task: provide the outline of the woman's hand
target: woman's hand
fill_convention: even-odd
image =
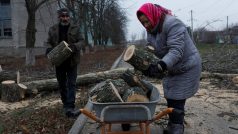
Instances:
[[[145,76],[158,78],[162,78],[164,76],[164,72],[166,69],[167,68],[165,63],[163,61],[159,61],[155,64],[150,64],[150,65],[147,70],[142,71],[142,72]]]

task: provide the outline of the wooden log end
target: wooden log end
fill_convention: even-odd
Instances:
[[[129,46],[126,50],[123,58],[123,60],[126,61],[130,60],[134,53],[135,49],[135,45],[133,45]]]
[[[238,76],[236,76],[232,78],[232,82],[235,84],[238,84]]]
[[[149,99],[145,96],[138,94],[132,94],[134,95],[128,96],[127,101],[128,102],[149,102]]]
[[[13,84],[16,82],[13,80],[7,80],[0,82],[4,85]]]
[[[67,42],[63,41],[61,43],[65,45],[67,49],[71,51],[72,52],[71,48],[69,48],[69,44]]]

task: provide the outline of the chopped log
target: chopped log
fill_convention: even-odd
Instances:
[[[112,80],[108,79],[110,80],[106,80],[101,86],[98,86],[98,88],[95,88],[89,92],[92,101],[101,103],[116,102],[148,102],[149,100],[146,95],[146,93],[142,88],[138,87],[133,87],[125,88],[124,86],[124,90],[123,93],[125,94],[120,95],[117,90],[112,81]],[[116,81],[115,79],[114,81]]]
[[[104,81],[107,79],[118,79],[122,73],[123,73],[128,69],[126,68],[117,68],[119,69],[115,69],[107,71],[94,73],[91,73],[77,76],[77,80],[76,85],[79,86],[83,86],[91,84],[100,83],[98,82]],[[28,87],[27,90],[37,89],[38,91],[38,93],[44,91],[50,91],[57,90],[58,88],[58,84],[56,79],[46,79],[45,80],[41,80],[26,82],[21,82]],[[119,91],[120,95],[122,93],[121,88],[119,88],[118,89],[117,84],[119,87],[123,85],[124,84],[118,83],[113,83]],[[27,91],[27,93],[31,93],[33,91]]]
[[[109,83],[111,83],[111,80],[106,80],[104,84],[93,91],[98,91],[93,93],[94,94],[90,93],[90,94],[94,96],[91,96],[92,100],[92,101],[101,103],[116,102],[120,102],[122,101],[120,96],[119,98],[118,96],[113,89],[113,86]]]
[[[238,84],[238,76],[236,76],[232,78],[232,82],[235,84]]]
[[[58,66],[64,62],[70,55],[71,57],[72,51],[71,49],[70,49],[68,44],[64,41],[63,41],[61,42],[60,43],[60,44],[53,48],[54,49],[50,51],[47,55],[48,58],[52,64],[53,65]]]
[[[124,102],[121,97],[118,91],[112,82],[109,82],[110,86],[111,86],[114,93],[118,98],[121,102]]]
[[[128,96],[127,101],[128,102],[149,102],[149,100],[146,96],[138,94],[132,94],[134,95]]]
[[[7,80],[12,80],[17,81],[17,72],[15,71],[11,71],[3,70],[1,71],[0,72],[0,82]],[[19,74],[20,76],[20,73]]]
[[[123,100],[126,102],[149,102],[149,100],[146,95],[146,94],[142,88],[138,87],[131,87],[131,88],[126,90],[125,94],[123,96]]]
[[[126,63],[127,62],[132,65],[135,69],[140,70],[147,70],[150,64],[156,63],[159,59],[160,58],[158,58],[152,53],[143,49],[140,49],[135,46],[136,45],[132,45],[128,47],[125,52],[123,59]]]
[[[7,102],[16,102],[21,100],[25,97],[25,93],[27,88],[25,85],[19,83],[15,83],[15,81],[11,80],[6,80],[8,81],[3,81],[1,86],[1,100]]]
[[[148,98],[150,98],[151,94],[152,87],[149,85],[144,82],[146,81],[142,81],[140,77],[138,77],[140,76],[134,73],[129,70],[127,70],[123,75],[122,79],[126,82],[127,82],[128,81],[128,86],[129,85],[133,87],[136,86],[142,88],[147,95]],[[130,80],[129,81],[128,80],[129,79],[132,79],[133,82],[130,82]]]

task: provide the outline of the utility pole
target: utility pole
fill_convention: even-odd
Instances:
[[[228,32],[228,19],[229,19],[227,15],[227,28],[226,26],[227,30]]]
[[[191,9],[191,29],[193,33],[193,11]]]
[[[229,44],[230,42],[230,37],[229,33],[228,24],[229,17],[227,15],[227,19],[226,32],[226,43]]]
[[[193,35],[193,11],[191,9],[191,36],[192,40],[194,40]]]

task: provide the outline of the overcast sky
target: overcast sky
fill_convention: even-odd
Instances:
[[[126,12],[128,16],[129,22],[127,27],[128,31],[127,39],[131,41],[131,34],[137,34],[137,38],[141,38],[140,37],[144,29],[143,27],[137,19],[136,14],[136,12],[140,6],[144,4],[149,2],[158,4],[166,8],[171,10],[173,14],[183,21],[186,25],[191,26],[191,11],[192,9],[193,19],[194,19],[193,24],[193,28],[195,29],[199,27],[206,27],[207,29],[214,30],[220,30],[226,28],[227,22],[227,15],[228,17],[228,24],[229,26],[233,24],[238,24],[238,0],[121,0],[121,6]]]

